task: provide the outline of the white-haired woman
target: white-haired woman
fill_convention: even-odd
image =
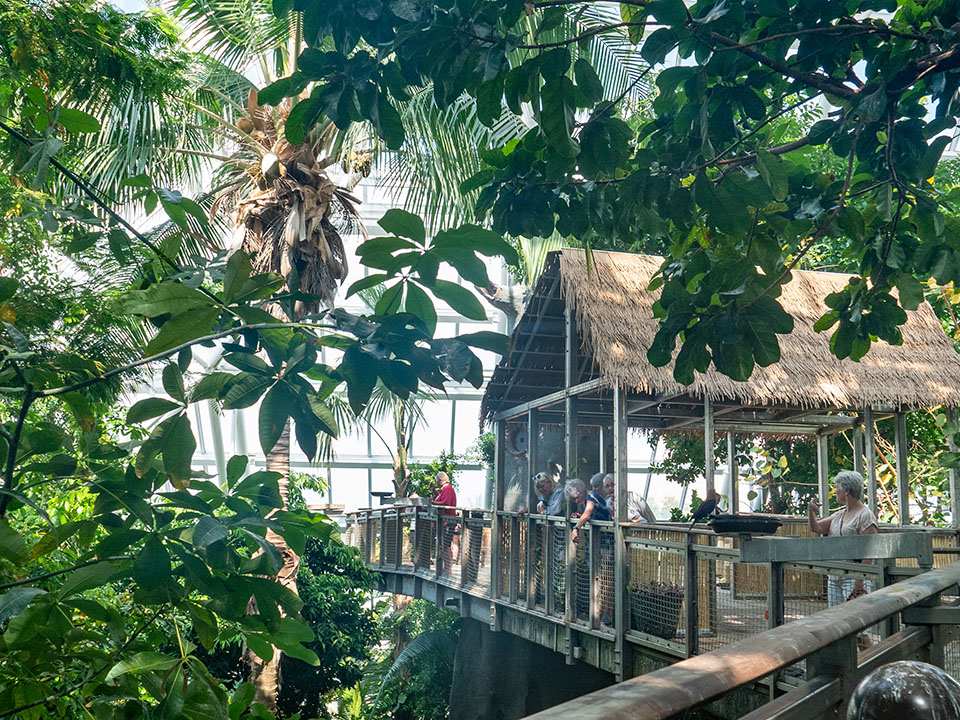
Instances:
[[[836,499],[843,507],[825,519],[818,519],[820,504],[811,500],[808,506],[808,519],[810,528],[816,533],[826,536],[846,536],[868,534],[876,534],[878,530],[877,520],[872,511],[862,502],[863,488],[863,477],[858,471],[842,471],[835,476],[834,481]],[[872,583],[861,578],[855,578],[848,576],[828,576],[828,605],[832,607],[872,590]],[[862,634],[859,643],[861,648],[869,646],[870,642],[869,636]]]

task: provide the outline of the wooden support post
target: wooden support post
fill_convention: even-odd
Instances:
[[[544,580],[544,585],[545,611],[548,616],[556,614],[555,606],[554,577],[555,537],[554,526],[547,520],[545,525],[546,533],[546,541],[544,549],[544,561],[545,565]]]
[[[387,533],[385,519],[385,511],[381,508],[379,511],[379,541],[378,564],[380,568],[384,568],[387,543]]]
[[[710,496],[710,491],[715,489],[715,437],[714,428],[713,405],[712,401],[709,395],[704,395],[704,402],[705,464],[705,478],[706,490],[705,499]]]
[[[952,517],[951,522],[954,528],[960,527],[960,472],[952,468],[948,471],[951,513]],[[958,427],[958,408],[947,408],[946,412],[948,420],[955,428]],[[958,448],[951,433],[948,437],[948,447],[953,452],[957,452]]]
[[[693,542],[693,534],[687,533],[687,540],[684,581],[685,607],[685,648],[687,657],[692,657],[698,654],[699,650],[699,597],[698,560]]]
[[[518,517],[514,515],[510,519],[509,585],[508,597],[511,604],[517,604],[519,593],[520,563],[520,553],[519,532],[520,522]]]
[[[491,529],[490,554],[491,574],[490,589],[492,598],[496,599],[500,597],[501,558],[503,549],[501,539],[499,511],[503,508],[505,460],[505,420],[495,422],[495,462],[494,485],[494,506],[491,515]]]
[[[819,433],[816,437],[817,453],[817,466],[819,493],[819,499],[821,506],[821,517],[826,517],[830,515],[829,506],[829,462],[827,442],[829,438]]]
[[[568,625],[575,620],[576,613],[575,596],[577,547],[572,540],[570,517],[572,511],[571,503],[566,502],[566,528],[565,535],[567,548],[565,574],[565,619]],[[578,464],[578,437],[577,396],[570,396],[565,399],[565,461],[564,474],[567,479],[576,477],[575,468]],[[574,384],[577,367],[578,348],[576,322],[573,308],[568,303],[565,310],[565,387],[569,389]],[[572,662],[573,641],[567,646],[568,662]]]
[[[853,456],[854,470],[863,476],[864,472],[864,433],[862,425],[858,425],[853,428],[852,433]]]
[[[769,622],[769,628],[779,627],[784,624],[784,575],[783,564],[779,562],[770,562],[769,567],[769,576],[767,606],[767,611]],[[770,699],[773,700],[776,696],[776,689],[779,673],[775,673],[771,678],[770,691]]]
[[[727,470],[729,486],[729,513],[739,513],[739,473],[737,460],[735,450],[735,435],[732,431],[728,431],[726,435],[727,443]]]
[[[373,537],[371,519],[369,510],[364,511],[365,521],[365,526],[364,530],[365,536],[365,561],[367,565],[371,564],[372,551],[373,545]]]
[[[526,604],[528,608],[534,608],[536,603],[536,579],[537,549],[540,548],[540,561],[544,560],[540,541],[539,526],[531,516],[537,512],[537,501],[536,488],[532,478],[539,472],[538,448],[539,444],[539,411],[534,408],[528,411],[528,506],[525,555],[526,575]],[[545,505],[549,498],[544,498]]]
[[[866,407],[864,413],[865,449],[865,460],[867,503],[870,510],[876,517],[877,509],[877,484],[876,461],[875,426],[874,413],[872,407]]]
[[[598,468],[598,472],[607,473],[609,465],[606,451],[607,439],[609,435],[609,428],[605,425],[601,424],[599,428],[598,439],[598,460],[599,464]]]
[[[909,507],[909,480],[907,459],[908,455],[908,450],[906,430],[906,414],[898,411],[895,415],[895,441],[896,463],[896,474],[898,501],[898,517],[900,526],[906,526],[910,524]]]
[[[626,394],[623,388],[618,385],[614,390],[613,445],[614,453],[612,470],[614,474],[615,485],[614,570],[614,619],[616,634],[615,648],[616,658],[616,680],[622,682],[632,676],[633,667],[632,648],[624,639],[625,633],[630,626],[630,616],[629,599],[627,595],[628,573],[628,556],[622,523],[627,520],[627,493],[628,489],[627,476],[628,463],[627,450],[627,435],[628,427]]]
[[[588,625],[593,629],[597,629],[600,625],[600,602],[601,582],[600,571],[599,540],[601,533],[593,523],[589,522],[583,529],[587,531],[588,543],[588,576],[589,582]]]
[[[528,413],[528,435],[527,464],[528,484],[527,509],[529,513],[536,513],[537,498],[536,489],[533,478],[540,471],[539,464],[539,410],[531,409]]]
[[[394,530],[395,564],[395,568],[398,569],[402,566],[403,562],[403,510],[397,506],[395,511]]]
[[[433,511],[433,526],[435,534],[433,539],[434,541],[435,552],[434,575],[438,580],[442,572],[449,572],[449,568],[444,567],[443,558],[443,552],[444,550],[442,540],[443,532],[441,508],[435,508]]]

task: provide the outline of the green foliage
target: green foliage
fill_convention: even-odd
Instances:
[[[688,8],[678,1],[622,6],[620,18],[602,18],[589,34],[629,40],[658,74],[652,118],[634,124],[622,105],[600,92],[596,59],[579,53],[579,36],[543,43],[528,25],[550,32],[564,20],[562,8],[528,12],[521,0],[497,0],[465,8],[442,3],[392,5],[377,1],[371,7],[339,3],[311,6],[304,14],[309,45],[297,76],[271,86],[276,99],[298,93],[301,81],[322,81],[318,110],[340,126],[366,118],[389,147],[399,146],[405,134],[404,119],[382,113],[393,101],[401,103],[419,87],[430,86],[438,109],[449,108],[465,94],[475,101],[480,122],[492,123],[505,112],[519,115],[529,108],[530,131],[481,152],[483,166],[463,190],[478,193],[476,212],[499,234],[550,237],[556,232],[586,243],[661,246],[667,257],[655,285],[663,289],[656,311],[661,326],[647,358],[658,367],[675,359],[674,378],[686,385],[711,365],[738,381],[779,360],[779,338],[794,326],[777,299],[793,267],[822,240],[839,244],[860,275],[831,297],[818,329],[831,332],[831,349],[840,358],[860,359],[875,340],[900,344],[900,328],[918,296],[914,278],[960,279],[960,264],[949,241],[957,229],[956,189],[942,190],[930,182],[958,118],[956,56],[957,36],[952,5],[893,2],[881,18],[869,1],[824,6],[791,0],[781,7],[741,0],[699,2]],[[801,116],[822,95],[834,109],[825,117]],[[667,56],[675,53],[685,62],[660,70]],[[429,257],[431,251],[407,237],[415,254]],[[502,86],[507,108],[493,107]],[[414,291],[403,302],[415,308],[420,296]],[[663,26],[647,35],[641,32],[651,21]],[[400,282],[389,301],[400,303]]]
[[[380,661],[386,672],[393,668],[391,682],[383,686],[373,717],[388,717],[394,720],[441,720],[447,716],[452,678],[453,649],[459,633],[459,619],[456,613],[422,600],[414,600],[399,611],[385,615],[381,625],[383,636],[391,641],[392,648]],[[405,649],[425,635],[414,649],[420,648],[419,652],[404,653]],[[403,656],[403,662],[396,663]]]
[[[422,497],[431,499],[435,497],[440,487],[436,480],[437,474],[442,471],[446,472],[454,488],[457,487],[456,473],[458,472],[462,460],[461,456],[441,450],[441,454],[428,464],[414,464],[409,467],[409,482],[408,489],[410,493]]]

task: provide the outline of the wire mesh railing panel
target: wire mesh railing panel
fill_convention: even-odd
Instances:
[[[548,556],[548,542],[550,530],[549,524],[542,520],[538,520],[533,525],[533,551],[531,556],[533,564],[531,571],[534,576],[533,580],[534,606],[539,609],[545,609],[546,603],[546,583]]]
[[[511,597],[515,596],[519,600],[525,601],[527,596],[527,559],[528,523],[525,521],[518,521],[514,523],[514,529],[517,534],[516,540],[517,546],[516,551],[511,555],[518,564],[518,569],[514,576],[518,585]]]
[[[788,564],[784,566],[784,583],[786,589],[788,576],[795,576],[796,587],[803,587],[803,593],[785,594],[784,603],[784,622],[786,623],[806,617],[854,598],[863,592],[869,593],[877,589],[877,574],[873,572],[818,572],[802,566],[792,566]],[[880,641],[884,635],[882,622],[869,628],[860,635],[858,642],[859,649],[863,650]]]
[[[439,529],[439,555],[436,559],[436,566],[437,576],[458,582],[460,577],[460,524],[458,516],[445,513],[438,515]]]
[[[615,627],[615,585],[614,558],[615,540],[614,529],[610,527],[596,527],[594,536],[598,543],[597,553],[598,565],[596,573],[597,592],[599,619],[601,625],[611,628]]]
[[[577,620],[584,623],[589,622],[590,612],[591,579],[590,566],[590,548],[591,534],[583,528],[578,534],[578,541],[575,545],[574,590],[575,616]]]
[[[463,562],[461,582],[465,588],[470,589],[483,588],[489,591],[490,579],[490,520],[483,512],[473,512],[465,511],[461,539]]]
[[[369,517],[367,521],[367,537],[369,545],[369,560],[370,564],[380,564],[381,541],[380,530],[381,526],[380,519],[375,517]]]
[[[435,519],[423,514],[417,514],[414,536],[416,566],[418,570],[428,570],[434,567],[436,544],[436,524]]]
[[[415,533],[413,532],[414,522],[414,514],[409,512],[404,512],[401,516],[401,565],[407,567],[412,567],[415,562],[415,546],[414,541]]]
[[[547,613],[553,615],[564,615],[566,607],[566,565],[567,545],[566,528],[561,524],[551,524],[550,533],[552,538],[550,554],[551,572],[551,578],[549,584],[552,591],[552,603],[547,602]]]
[[[381,531],[383,560],[383,564],[388,565],[395,566],[399,564],[399,559],[398,528],[399,518],[396,511],[388,511],[381,517]]]
[[[701,626],[699,640],[700,653],[707,652],[738,641],[768,628],[767,599],[767,588],[769,581],[769,569],[765,566],[755,566],[723,560],[711,560],[706,563],[715,580],[710,587],[710,599],[707,605],[701,604],[699,608]],[[735,594],[733,589],[738,575],[746,570],[752,573],[752,581],[759,586],[762,580],[764,590],[763,594],[755,593],[747,597]]]
[[[641,632],[666,640],[676,640],[680,631],[685,629],[684,611],[685,607],[685,556],[679,552],[628,543],[626,552],[630,579],[627,596],[629,604],[630,630]]]
[[[512,535],[512,524],[509,517],[501,517],[499,524],[499,532],[500,536],[497,551],[501,560],[499,567],[499,576],[498,581],[499,595],[501,599],[509,599],[510,585],[510,576],[511,568],[510,559],[512,556],[512,542],[514,539]]]

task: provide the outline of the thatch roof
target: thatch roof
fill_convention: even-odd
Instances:
[[[524,373],[547,381],[542,395],[559,388],[555,373],[563,368],[563,344],[555,342],[563,307],[558,290],[575,311],[583,353],[600,378],[646,396],[674,395],[734,402],[744,405],[856,410],[869,406],[927,407],[960,405],[960,359],[930,306],[925,303],[911,313],[902,329],[904,341],[899,347],[876,341],[862,361],[838,360],[829,350],[830,332],[816,333],[812,326],[827,310],[823,298],[847,285],[849,274],[794,271],[792,280],[784,287],[780,302],[796,321],[793,333],[780,336],[781,361],[766,368],[757,367],[747,382],[736,382],[712,368],[687,388],[674,381],[672,364],[657,369],[647,361],[646,353],[659,326],[651,308],[659,293],[646,289],[662,262],[661,257],[594,251],[589,272],[584,251],[565,249],[552,257],[518,326],[511,351],[494,373],[483,404],[486,416],[533,398],[522,393]],[[528,344],[543,327],[554,342]]]

